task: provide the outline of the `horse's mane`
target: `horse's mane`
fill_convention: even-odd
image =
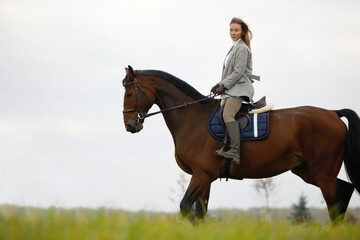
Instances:
[[[136,69],[135,74],[140,75],[144,75],[158,77],[163,79],[167,81],[175,86],[179,89],[181,90],[187,95],[191,97],[195,100],[199,100],[207,97],[203,95],[199,92],[193,87],[189,84],[182,80],[166,72],[157,70],[137,70]]]

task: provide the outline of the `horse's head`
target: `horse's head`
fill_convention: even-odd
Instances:
[[[136,133],[142,130],[143,126],[143,123],[148,111],[154,103],[155,99],[154,89],[148,82],[144,81],[139,81],[132,67],[130,65],[126,70],[126,75],[123,81],[123,86],[125,87],[124,102],[124,108],[123,113],[126,130],[132,133]]]

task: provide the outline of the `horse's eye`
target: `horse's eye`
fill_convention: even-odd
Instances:
[[[133,93],[128,93],[126,94],[127,98],[128,98],[132,97]]]

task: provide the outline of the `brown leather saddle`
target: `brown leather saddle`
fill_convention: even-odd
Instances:
[[[248,115],[251,110],[259,109],[265,107],[266,105],[266,96],[265,96],[256,102],[252,103],[243,103],[240,110],[239,111],[235,116],[235,120],[238,121],[240,128],[240,130],[243,130],[249,124],[250,120]],[[223,115],[223,108],[221,108],[218,115],[219,119],[219,121],[224,127],[225,125],[222,115]]]

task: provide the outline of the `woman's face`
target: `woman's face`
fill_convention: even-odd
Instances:
[[[242,30],[241,25],[237,23],[234,23],[230,24],[230,35],[232,40],[235,41],[239,40],[241,38]]]

